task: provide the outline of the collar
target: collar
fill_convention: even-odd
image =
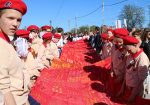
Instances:
[[[131,55],[134,59],[140,55],[143,51],[143,48],[140,48],[140,51],[135,54],[131,54]]]
[[[44,42],[43,44],[46,49],[47,46]]]
[[[121,53],[123,50],[123,48],[118,48],[117,44],[116,46],[115,44],[115,50],[119,50]]]
[[[2,32],[0,30],[0,38],[1,38],[7,42],[10,43],[10,41],[9,37]]]
[[[31,48],[28,48],[28,53],[31,52]]]

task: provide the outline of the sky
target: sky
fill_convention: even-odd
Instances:
[[[27,12],[23,17],[23,19],[20,26],[20,29],[22,29],[26,26],[27,27],[31,25],[38,25],[36,26],[41,27],[44,25],[50,25],[50,20],[52,21],[52,25],[54,28],[57,27],[62,27],[64,30],[64,32],[68,32],[69,31],[68,18],[69,16],[70,20],[70,29],[75,28],[76,22],[75,18],[77,15],[77,28],[82,27],[80,26],[85,26],[89,25],[90,26],[94,25],[99,26],[103,25],[103,8],[100,8],[98,7],[102,6],[103,2],[102,3],[103,0],[21,0],[24,1],[26,3],[27,7]],[[112,24],[115,25],[115,21],[118,20],[118,16],[122,9],[124,5],[133,4],[137,5],[135,6],[143,7],[145,11],[146,23],[142,26],[147,27],[149,20],[149,12],[148,5],[150,5],[150,0],[128,0],[119,4],[118,4],[115,3],[118,3],[125,0],[104,0],[104,4],[105,5],[106,5],[117,4],[111,6],[104,6],[104,23],[106,25],[112,26]],[[99,8],[99,9],[91,14],[84,17],[81,16],[83,16],[90,13],[95,10],[97,9],[98,8]],[[113,17],[113,22],[112,20]]]

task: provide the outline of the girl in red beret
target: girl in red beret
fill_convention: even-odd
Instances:
[[[127,36],[128,34],[129,36],[129,32],[125,29],[121,29],[121,28],[119,29],[115,29],[114,32],[115,37],[114,41],[115,39],[115,44],[112,46],[111,51],[111,76],[115,76],[116,78],[114,82],[116,84],[118,84],[122,82],[124,78],[125,73],[125,69],[126,59],[128,55],[127,51],[124,49],[123,48],[123,37]]]
[[[106,59],[106,43],[108,38],[106,33],[105,33],[101,34],[101,35],[103,43],[102,52],[102,58],[105,59]]]
[[[135,100],[136,96],[143,97],[144,89],[143,83],[146,78],[148,74],[148,72],[149,60],[147,56],[143,51],[143,49],[140,49],[138,45],[139,41],[135,38],[131,36],[126,36],[128,37],[123,38],[123,40],[126,51],[127,51],[131,54],[127,57],[126,64],[126,71],[125,69],[126,73],[125,78],[121,89],[119,93],[118,92],[118,96],[123,95],[126,87],[130,92],[131,90],[131,94],[128,100],[128,101],[132,103]]]
[[[1,57],[0,64],[0,89],[2,92],[4,96],[5,103],[8,105],[29,105],[28,101],[28,91],[26,82],[23,75],[23,67],[21,61],[18,56],[12,45],[10,43],[9,37],[7,36],[14,36],[14,35],[19,27],[22,19],[22,16],[26,13],[27,9],[27,7],[25,3],[23,1],[19,0],[0,0],[0,46],[0,59]]]
[[[37,62],[39,66],[41,64],[42,69],[41,70],[44,68],[49,68],[50,67],[49,63],[48,65],[46,61],[47,57],[46,54],[47,46],[51,41],[52,37],[52,33],[46,33],[42,36],[43,40],[43,44],[39,47],[38,56],[37,55],[38,62]]]

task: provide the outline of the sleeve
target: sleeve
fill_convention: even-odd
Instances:
[[[55,58],[59,58],[59,52],[57,46],[53,46],[54,48],[53,54]]]
[[[9,76],[10,75],[9,72],[9,65],[10,67],[9,62],[9,55],[8,57],[9,53],[8,55],[6,51],[5,53],[2,49],[0,52],[0,59],[1,57],[0,62],[0,90],[1,90],[3,94],[10,92],[10,84],[11,82]]]
[[[149,61],[146,55],[141,57],[139,62],[137,63],[139,63],[138,66],[138,75],[140,80],[145,80],[148,74],[148,69]]]

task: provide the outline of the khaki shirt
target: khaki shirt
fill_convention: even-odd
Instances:
[[[115,45],[113,45],[111,49],[111,58],[112,68],[111,66],[112,70],[112,72],[113,70],[116,76],[120,76],[125,74],[125,68],[127,56],[129,55],[127,51],[124,49],[122,49],[122,51],[118,49],[115,48]]]
[[[103,45],[102,54],[103,59],[105,59],[111,56],[111,49],[113,45],[111,42],[107,42]]]
[[[26,62],[26,66],[27,65],[30,77],[35,76],[39,76],[40,74],[37,69],[36,57],[35,59],[30,51],[27,56]],[[32,63],[31,64],[31,62],[32,62]]]
[[[45,68],[49,68],[49,65],[46,65],[46,47],[42,44],[39,49],[37,58],[38,60],[37,61],[38,65],[44,66],[41,68],[47,67]]]
[[[35,39],[32,41],[32,45],[31,48],[33,48],[36,54],[38,53],[39,49],[43,42],[43,40],[41,39]]]
[[[28,91],[26,81],[24,79],[23,73],[23,69],[21,61],[13,47],[13,46],[1,38],[0,39],[0,59],[1,57],[0,62],[0,90],[1,90],[3,94],[5,94],[9,92],[11,92],[12,93],[17,104],[17,105],[21,105],[25,104],[28,98]],[[2,35],[1,31],[0,34]]]
[[[59,53],[57,45],[53,42],[51,40],[50,44],[47,45],[46,53],[46,57],[48,60],[46,61],[50,61],[50,64],[52,64],[53,58],[58,58],[59,60]]]
[[[135,62],[134,66],[132,66],[129,68],[127,68],[128,64],[129,66],[132,60],[133,62],[133,58],[130,54],[127,58],[126,65],[126,85],[132,87],[136,87],[137,84],[139,80],[145,80],[148,74],[149,59],[148,59],[147,55],[143,52],[139,54],[135,59],[134,64]]]

